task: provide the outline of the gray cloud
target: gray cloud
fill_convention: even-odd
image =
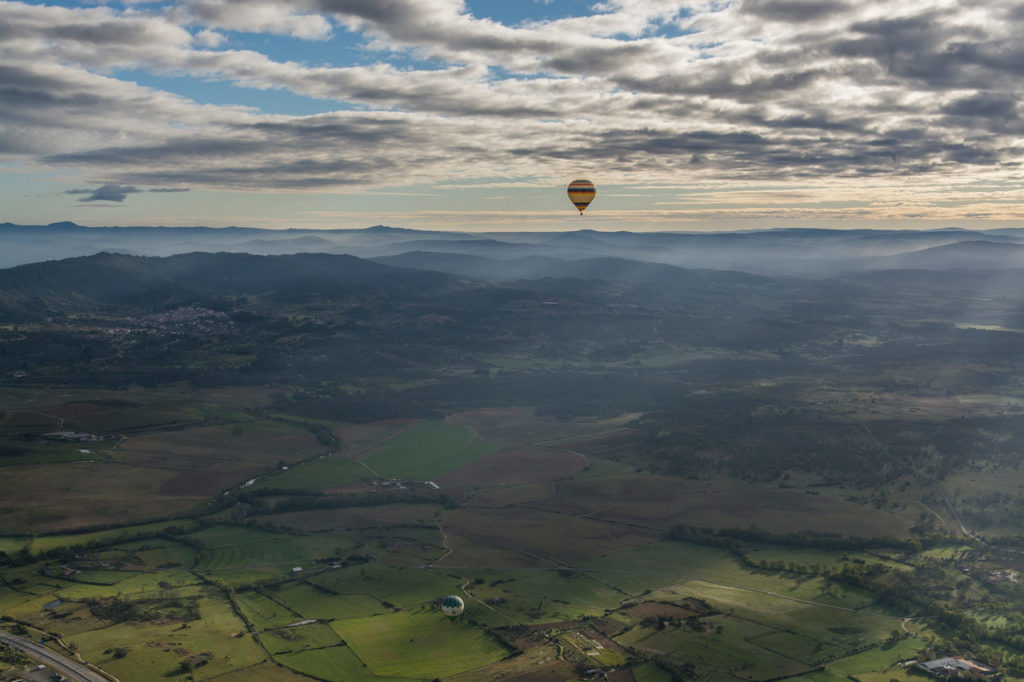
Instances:
[[[617,172],[621,177],[670,181],[696,174],[703,178],[836,178],[952,174],[966,166],[995,174],[1019,160],[1023,12],[988,2],[952,4],[920,0],[896,8],[881,0],[748,0],[726,4],[693,4],[691,13],[669,0],[608,0],[590,16],[513,27],[475,18],[460,0],[184,0],[165,12],[66,9],[0,1],[0,155],[77,168],[116,187],[179,185],[192,187],[293,188],[428,182],[441,177],[555,175],[580,163]],[[141,69],[219,81],[227,86],[283,90],[366,111],[340,111],[305,117],[266,114],[250,109],[204,105],[116,78],[117,69]],[[208,49],[213,40],[192,37],[210,30],[266,31],[320,40],[341,26],[362,33],[379,63],[334,66],[275,61],[257,51]],[[384,63],[395,54],[415,65],[420,57],[438,60],[415,68]],[[661,38],[648,31],[671,21],[678,36]]]
[[[120,203],[124,202],[128,194],[138,193],[143,191],[134,186],[123,186],[115,184],[107,184],[93,190],[87,189],[78,189],[68,190],[66,194],[86,194],[78,201],[85,202],[101,201],[116,202]]]
[[[798,23],[809,22],[832,16],[845,11],[849,8],[848,3],[837,0],[743,0],[740,11],[767,20]]]

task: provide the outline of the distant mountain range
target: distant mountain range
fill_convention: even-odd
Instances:
[[[953,228],[923,231],[792,229],[715,233],[570,231],[537,233],[474,233],[412,230],[379,225],[363,229],[322,230],[188,227],[85,227],[63,221],[48,225],[0,224],[0,268],[107,252],[147,256],[168,256],[194,252],[224,252],[270,255],[313,253],[356,256],[406,268],[427,269],[493,281],[554,276],[589,277],[596,263],[572,263],[594,259],[613,259],[603,277],[615,277],[627,268],[626,260],[688,268],[732,270],[771,275],[831,276],[837,274],[900,268],[975,271],[1024,267],[1024,228],[974,231]]]

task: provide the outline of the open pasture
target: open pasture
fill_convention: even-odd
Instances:
[[[42,535],[32,538],[28,548],[35,553],[47,551],[61,547],[84,545],[92,543],[113,543],[119,540],[129,541],[139,536],[146,536],[155,535],[171,528],[187,529],[195,524],[190,520],[173,520],[127,526],[105,530],[82,533],[47,535]],[[167,541],[160,539],[153,539],[147,538],[144,542],[158,543]]]
[[[0,433],[17,433],[21,432],[42,433],[58,430],[61,426],[61,421],[59,417],[47,412],[22,410],[4,413],[0,420]]]
[[[864,552],[850,551],[833,551],[804,548],[774,546],[748,542],[744,542],[748,556],[753,561],[784,562],[787,566],[791,563],[806,566],[816,565],[830,569],[841,569],[848,564],[883,564],[887,567],[902,570],[911,570],[910,566]]]
[[[393,526],[432,526],[436,528],[436,517],[441,507],[433,504],[405,504],[398,503],[373,507],[358,507],[292,512],[266,516],[265,519],[276,526],[295,529],[304,532],[332,531],[338,529],[386,528]]]
[[[206,498],[198,494],[165,494],[160,487],[174,476],[176,472],[115,463],[94,462],[51,465],[12,466],[4,468],[4,476],[20,484],[7,488],[0,512],[0,532],[23,534],[27,531],[46,532],[118,523],[131,519],[145,519],[186,512]]]
[[[482,600],[495,599],[504,600],[498,609],[503,613],[513,614],[518,621],[535,623],[581,619],[590,616],[599,616],[619,608],[628,595],[604,582],[601,578],[574,571],[558,570],[527,570],[510,573],[494,571],[478,574],[485,578],[512,575],[513,579],[499,578],[497,584],[491,586],[490,581],[468,587],[474,597]]]
[[[660,666],[653,662],[647,662],[635,667],[630,670],[636,682],[673,682],[673,678],[672,674]]]
[[[138,386],[125,389],[80,388],[60,386],[30,387],[0,387],[0,410],[12,411],[21,409],[35,411],[66,404],[87,403],[102,405],[139,404],[187,399],[194,397],[189,388],[184,383],[171,386],[156,388],[145,388]]]
[[[303,620],[302,615],[288,608],[260,591],[252,590],[238,591],[234,595],[234,601],[242,615],[258,630],[276,629]]]
[[[195,394],[199,401],[241,409],[262,407],[268,404],[275,389],[267,386],[247,386],[223,386],[200,388]]]
[[[273,655],[342,645],[341,639],[332,628],[324,624],[315,623],[300,626],[284,627],[259,633],[258,637],[263,646]]]
[[[534,444],[572,440],[591,437],[619,429],[639,417],[639,413],[629,413],[605,420],[580,420],[561,422],[548,418],[537,416],[532,408],[480,408],[454,413],[446,418],[446,422],[466,427],[485,439]]]
[[[557,498],[536,505],[554,510],[666,529],[679,523],[703,527],[748,527],[754,518],[759,528],[779,533],[806,531],[833,533],[862,537],[896,536],[907,537],[913,522],[907,518],[828,495],[811,494],[801,490],[729,481],[707,482],[640,474],[597,478],[583,478],[557,482]]]
[[[371,618],[334,621],[331,625],[375,675],[430,679],[449,676],[491,663],[507,656],[510,651],[487,632],[458,619],[448,619],[437,610],[414,612],[402,612]]]
[[[260,478],[254,485],[254,489],[268,488],[273,489],[304,490],[327,490],[373,477],[373,473],[357,461],[348,459],[337,453],[334,453],[309,462],[305,462],[291,467],[286,471],[279,471]]]
[[[366,594],[334,594],[307,582],[299,581],[291,581],[276,587],[272,594],[274,599],[279,603],[287,605],[291,610],[301,615],[303,619],[317,619],[326,620],[365,617],[392,611],[382,604],[380,600]]]
[[[445,550],[442,544],[442,536],[436,526],[426,526],[410,527],[392,526],[381,528],[368,528],[357,532],[359,540],[369,548],[376,560],[389,565],[399,565],[418,566],[428,564],[443,555]]]
[[[9,535],[7,536],[0,536],[0,551],[10,554],[30,546],[32,543],[33,538],[26,536]]]
[[[264,682],[308,682],[309,678],[291,671],[283,666],[269,662],[263,662],[221,675],[216,678],[217,682],[251,682],[255,681]]]
[[[160,492],[175,495],[211,495],[272,469],[280,462],[292,463],[312,456],[322,449],[310,433],[285,424],[267,421],[230,425],[205,426],[148,434],[130,438],[119,446],[116,454],[120,460],[138,467],[172,472],[161,484]]]
[[[308,581],[342,595],[369,595],[379,601],[388,603],[403,609],[417,609],[430,604],[436,599],[448,594],[458,594],[460,585],[465,581],[460,577],[451,575],[449,571],[444,569],[395,568],[373,564],[362,566],[353,566],[331,570],[309,577]]]
[[[4,441],[0,437],[0,467],[24,465],[57,465],[69,463],[81,463],[108,462],[115,461],[111,450],[117,441],[86,442],[88,443],[49,441],[26,442],[22,441]]]
[[[766,650],[744,639],[738,631],[732,636],[736,626],[730,618],[713,618],[710,623],[710,628],[703,632],[696,632],[686,627],[667,627],[661,630],[645,628],[636,628],[618,639],[624,644],[635,647],[650,654],[656,654],[694,666],[698,679],[743,679],[756,680],[796,674],[813,667],[798,659]],[[722,624],[722,634],[717,631],[717,624]]]
[[[119,583],[126,579],[130,574],[114,570],[83,570],[75,575],[76,581],[88,584],[111,586]]]
[[[273,567],[287,569],[334,555],[340,540],[332,535],[321,534],[296,536],[269,532],[247,527],[225,526],[216,526],[188,535],[189,539],[203,543],[196,569],[203,571],[216,571],[224,569],[239,569]]]
[[[334,433],[342,447],[346,457],[357,458],[362,455],[368,450],[389,440],[422,423],[422,420],[412,419],[388,419],[362,424],[350,424],[335,428]]]
[[[186,571],[162,571],[157,573],[129,573],[125,579],[112,585],[90,584],[79,582],[67,582],[54,589],[53,596],[64,600],[75,601],[107,597],[113,594],[121,594],[125,599],[138,600],[172,598],[188,598],[205,595],[209,587],[200,583],[193,575]]]
[[[803,678],[809,682],[845,682],[851,675],[864,682],[889,682],[894,679],[901,681],[910,680],[920,682],[923,678],[916,669],[908,670],[899,665],[900,661],[916,658],[917,652],[922,648],[922,641],[914,638],[907,638],[892,642],[884,642],[877,646],[864,651],[835,659],[826,663],[824,671],[812,673]]]
[[[525,505],[547,499],[555,495],[554,486],[549,482],[535,483],[485,488],[473,490],[465,500],[465,506],[480,507],[503,507],[517,505]]]
[[[402,680],[377,676],[364,664],[348,646],[335,646],[333,647],[276,655],[275,660],[288,667],[316,679],[334,682],[408,682],[408,679]]]
[[[691,580],[728,585],[750,590],[818,603],[856,609],[861,609],[874,603],[874,596],[857,589],[839,585],[829,585],[819,577],[749,568],[723,549],[684,542],[660,542],[633,550],[614,553],[591,562],[582,568],[587,571],[592,571],[603,580],[635,594],[642,590],[675,585]],[[689,587],[697,591],[701,589],[698,585]]]
[[[441,422],[426,422],[410,429],[374,448],[362,457],[362,461],[381,476],[409,480],[431,480],[443,474],[494,452],[502,447],[503,443],[475,440],[472,431],[449,423]]]
[[[852,653],[861,648],[883,642],[893,630],[899,628],[900,618],[886,616],[870,612],[807,604],[748,590],[726,587],[709,583],[694,581],[652,593],[659,598],[671,599],[672,595],[696,596],[705,600],[714,608],[725,614],[772,629],[801,635],[815,639],[832,648],[834,654],[843,655]]]
[[[129,622],[114,624],[104,628],[76,634],[67,638],[68,644],[75,644],[85,659],[93,661],[119,678],[128,680],[188,679],[187,675],[176,675],[181,660],[209,652],[208,662],[194,670],[195,679],[207,679],[261,662],[267,657],[252,638],[239,635],[245,631],[244,625],[234,614],[229,604],[211,590],[200,603],[200,619],[187,622],[187,629],[178,621]],[[116,658],[107,651],[122,647],[128,653],[122,658]]]
[[[121,544],[114,548],[126,552],[133,563],[137,562],[150,568],[190,568],[196,556],[196,550],[189,545],[170,539],[160,538],[158,539],[142,540]]]
[[[582,455],[569,450],[516,445],[507,447],[440,476],[434,481],[444,488],[458,486],[492,486],[526,484],[566,478],[579,472],[587,466],[587,459]]]
[[[480,509],[464,508],[445,513],[442,523],[446,531],[459,536],[470,544],[461,546],[441,563],[448,565],[482,565],[474,560],[473,546],[493,546],[504,549],[512,549],[556,566],[574,566],[614,550],[643,545],[657,540],[660,536],[656,531],[525,508],[499,509]]]
[[[204,419],[201,410],[195,407],[191,399],[153,402],[141,404],[122,403],[110,405],[97,405],[102,409],[88,410],[85,405],[78,403],[67,406],[68,415],[65,419],[66,426],[73,429],[98,434],[116,434],[200,423]],[[56,411],[63,412],[61,405]]]

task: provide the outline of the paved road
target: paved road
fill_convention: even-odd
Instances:
[[[86,667],[37,643],[24,638],[0,631],[0,641],[11,646],[16,647],[58,673],[75,682],[111,682],[108,679]]]

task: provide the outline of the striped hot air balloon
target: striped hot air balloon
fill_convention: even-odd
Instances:
[[[584,179],[578,179],[571,182],[568,186],[567,191],[569,199],[579,211],[581,215],[596,195],[596,190],[594,185],[591,181]]]

